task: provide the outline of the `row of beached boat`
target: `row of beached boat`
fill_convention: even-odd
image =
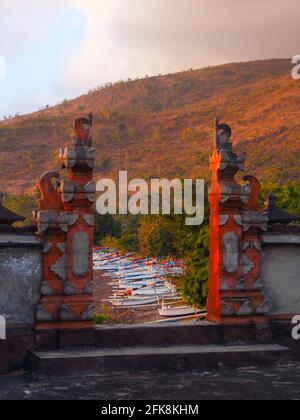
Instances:
[[[178,302],[182,301],[182,297],[170,280],[173,277],[183,275],[183,267],[182,263],[173,260],[153,259],[145,259],[139,258],[135,255],[130,253],[122,255],[112,250],[99,247],[95,249],[94,256],[94,269],[103,272],[103,276],[107,276],[111,278],[112,294],[108,301],[113,307],[132,308],[137,308],[151,306],[157,306],[161,317],[186,317],[195,315],[198,312],[193,308],[189,306],[179,306]]]

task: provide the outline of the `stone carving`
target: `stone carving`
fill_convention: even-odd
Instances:
[[[78,140],[82,142],[89,142],[89,145],[91,145],[92,137],[92,116],[91,114],[86,117],[77,118],[74,123],[74,130]]]
[[[244,241],[242,245],[242,250],[245,251],[250,247],[250,242],[246,242]]]
[[[95,219],[94,215],[86,214],[87,215],[83,215],[83,218],[84,220],[87,224],[88,225],[93,227],[95,223]]]
[[[229,216],[227,215],[220,215],[220,226],[224,226],[228,223],[229,219]]]
[[[62,194],[62,201],[65,202],[69,202],[73,199],[75,190],[75,185],[71,182],[67,180],[63,180],[61,183],[60,191]]]
[[[226,124],[220,124],[218,120],[216,120],[216,142],[215,146],[217,150],[227,150],[232,151],[232,145],[230,141],[231,135],[232,135],[232,131],[230,126]]]
[[[39,185],[41,194],[42,195],[42,199],[38,201],[39,207],[42,210],[58,210],[62,209],[62,205],[60,195],[57,191],[57,189],[60,184],[60,177],[58,173],[53,171],[49,171],[42,175]]]
[[[245,288],[245,280],[246,279],[242,278],[237,282],[237,290],[244,290]]]
[[[237,235],[233,232],[228,232],[224,234],[223,239],[223,266],[224,270],[228,273],[235,273],[238,271],[239,265],[239,254],[240,256],[239,247],[239,239]]]
[[[232,192],[232,186],[225,183],[222,183],[222,195],[230,195]]]
[[[66,257],[65,255],[62,257],[52,265],[50,269],[59,277],[64,281],[66,280]]]
[[[96,189],[96,185],[95,181],[90,181],[85,185],[84,189],[87,197],[90,202],[93,203],[96,201],[96,195],[95,197]]]
[[[90,305],[86,311],[85,310],[81,316],[81,320],[83,321],[87,321],[91,319],[93,319],[95,311],[95,307],[94,305]]]
[[[241,306],[239,310],[238,311],[237,315],[240,316],[247,316],[251,315],[252,311],[251,301],[245,301]]]
[[[48,230],[49,226],[49,218],[47,213],[42,211],[36,212],[34,210],[33,215],[33,217],[37,225],[39,235],[40,234],[44,233]]]
[[[67,322],[74,321],[78,318],[77,317],[70,309],[67,305],[62,305],[60,309],[60,319]]]
[[[37,320],[40,322],[51,322],[53,319],[52,315],[41,306],[38,306],[37,309]]]
[[[250,230],[251,228],[256,227],[263,231],[267,231],[267,226],[268,220],[267,213],[263,212],[246,211],[242,213],[243,223],[243,231],[246,232]]]
[[[53,290],[51,286],[47,281],[43,281],[41,285],[41,294],[44,296],[49,296],[53,295]]]
[[[256,311],[257,314],[263,315],[269,313],[270,310],[268,301],[266,300],[264,300],[259,306]]]
[[[228,291],[230,289],[229,285],[227,281],[223,279],[221,279],[221,283],[220,287],[222,291]]]
[[[69,296],[74,295],[76,294],[76,290],[73,284],[72,284],[68,282],[66,282],[64,288],[64,290],[65,294]]]
[[[55,210],[50,210],[46,211],[40,210],[36,212],[33,212],[33,217],[38,229],[38,233],[41,234],[45,233],[49,228],[53,229],[59,222],[60,224],[59,219],[61,214]]]
[[[63,163],[64,168],[71,169],[75,166],[76,162],[76,155],[75,150],[67,148],[63,149],[60,149],[60,159]]]
[[[60,155],[60,160],[61,158],[63,168],[72,169],[76,166],[79,160],[80,161],[84,162],[89,169],[90,170],[94,169],[95,153],[95,149],[93,148],[88,148],[84,146],[77,146],[76,150],[68,148],[62,149],[61,148]]]
[[[230,198],[230,196],[232,192],[232,188],[231,186],[226,184],[227,183],[222,183],[222,189],[221,194],[222,194],[221,198],[221,202],[224,203],[226,203]]]
[[[60,228],[63,232],[67,232],[69,227],[69,213],[65,212],[64,212],[59,215],[58,222]]]
[[[263,288],[263,282],[260,276],[253,285],[253,289],[260,290],[264,289]]]
[[[242,226],[243,224],[243,220],[241,215],[234,215],[233,220],[234,218],[235,223],[239,226]]]
[[[252,271],[254,269],[255,265],[245,254],[243,257],[243,274],[246,275]]]
[[[75,276],[78,277],[85,275],[89,271],[90,251],[90,243],[89,236],[84,232],[76,232],[73,237],[72,248],[72,271]]]
[[[91,148],[86,151],[86,162],[88,166],[90,169],[94,169],[95,161],[95,149],[93,148]]]
[[[52,243],[46,243],[43,247],[43,253],[45,254],[49,252],[52,248]]]
[[[232,316],[234,315],[234,311],[233,310],[229,305],[228,303],[223,300],[222,303],[222,315],[225,316]]]
[[[84,293],[92,295],[94,290],[94,284],[95,283],[91,282],[84,288]]]
[[[248,175],[244,177],[244,181],[248,181],[250,186],[249,191],[249,196],[247,202],[247,203],[244,207],[245,210],[258,211],[259,209],[259,198],[261,191],[261,187],[260,183],[256,177],[249,175]]]
[[[251,245],[255,250],[260,251],[261,249],[261,242],[259,241],[249,241],[247,242],[243,242],[243,248],[242,246],[243,251],[247,251],[247,250]]]
[[[253,246],[257,251],[261,251],[262,247],[262,245],[260,241],[253,241]]]
[[[248,204],[249,198],[251,191],[251,185],[249,184],[245,184],[247,185],[243,185],[241,191],[241,199],[243,203],[244,204]]]
[[[58,243],[57,246],[57,247],[60,251],[61,252],[64,254],[66,253],[66,244],[62,243]]]
[[[70,225],[71,226],[74,225],[79,219],[79,215],[70,213],[71,212],[64,212],[60,214],[59,219],[59,225],[62,231],[67,233]]]

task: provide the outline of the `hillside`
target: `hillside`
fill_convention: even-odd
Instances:
[[[300,154],[300,81],[291,80],[291,60],[270,60],[264,61],[226,65],[198,70],[119,83],[92,91],[76,99],[42,111],[0,123],[0,150],[1,190],[15,194],[34,190],[40,175],[57,164],[57,148],[68,144],[72,136],[72,120],[91,111],[95,114],[94,141],[97,151],[96,177],[116,177],[119,170],[127,169],[130,176],[147,178],[155,176],[164,177],[184,176],[207,177],[209,154],[211,150],[213,119],[218,116],[231,125],[234,133],[233,137],[238,149],[248,151],[248,170],[264,180],[275,180],[300,182],[299,158]]]

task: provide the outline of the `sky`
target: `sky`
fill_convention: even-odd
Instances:
[[[272,58],[289,58],[300,53],[300,0],[294,0],[42,0],[0,0],[0,116],[29,113],[47,105],[53,105],[65,99],[71,99],[101,84],[131,78],[168,73],[226,63]]]

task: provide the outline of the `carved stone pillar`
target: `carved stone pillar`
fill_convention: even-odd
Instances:
[[[76,136],[73,147],[61,151],[62,168],[66,168],[68,172],[68,179],[60,183],[59,191],[65,212],[61,216],[64,222],[66,237],[66,281],[64,285],[64,300],[60,310],[60,319],[65,322],[72,321],[89,321],[93,319],[94,313],[93,290],[93,246],[94,216],[93,207],[95,200],[96,185],[93,179],[94,158],[95,150],[92,146],[92,116],[76,120],[75,127]]]
[[[37,310],[38,327],[43,328],[47,323],[47,328],[55,328],[68,325],[76,326],[91,321],[94,315],[93,290],[93,243],[94,221],[93,209],[95,198],[95,184],[93,180],[94,156],[95,151],[92,147],[92,115],[87,118],[80,118],[75,121],[75,130],[76,136],[73,147],[61,151],[62,168],[66,168],[68,172],[68,178],[63,180],[57,172],[48,172],[42,177],[39,186],[43,197],[39,202],[39,210],[35,215],[35,219],[39,237],[44,246],[43,266],[44,276],[41,293],[42,297]]]
[[[244,178],[251,183],[241,187],[234,178],[240,170],[244,170],[245,155],[237,156],[234,152],[230,141],[231,135],[231,128],[225,124],[220,124],[217,120],[216,127],[216,136],[214,150],[211,159],[211,186],[209,194],[209,198],[211,213],[210,236],[211,243],[210,248],[210,265],[209,294],[207,302],[208,320],[216,322],[247,322],[252,321],[265,314],[268,308],[261,291],[260,276],[260,247],[259,234],[262,229],[266,229],[267,218],[266,214],[259,211],[258,206],[258,197],[260,190],[259,182],[253,177]]]

